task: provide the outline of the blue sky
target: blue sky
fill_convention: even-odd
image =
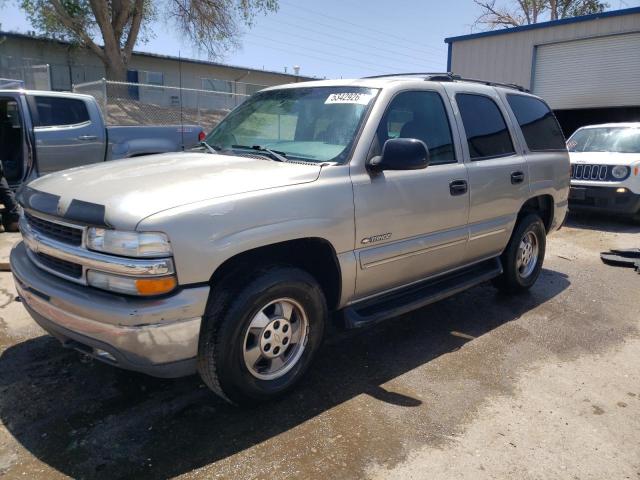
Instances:
[[[256,18],[253,27],[241,37],[241,48],[215,60],[231,64],[282,72],[286,66],[290,73],[294,65],[300,65],[300,74],[327,78],[354,77],[401,71],[445,71],[447,50],[443,41],[444,37],[468,34],[479,10],[472,0],[449,0],[445,2],[422,0],[281,0],[278,13]],[[171,26],[159,22],[154,28],[155,38],[145,44],[137,45],[136,50],[173,55],[194,58],[207,58],[172,33]],[[31,30],[30,25],[13,0],[7,0],[1,8],[1,29],[23,32]],[[640,6],[640,0],[608,0],[613,9]]]

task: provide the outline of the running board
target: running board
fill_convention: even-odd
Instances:
[[[346,308],[343,310],[345,328],[350,329],[359,328],[410,312],[453,295],[498,276],[502,273],[503,269],[499,258],[495,258],[455,271],[432,280],[428,280],[385,295],[381,297],[359,303]]]

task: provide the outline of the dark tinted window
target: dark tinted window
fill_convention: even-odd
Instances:
[[[438,93],[426,91],[414,91],[399,93],[391,102],[378,129],[378,138],[381,147],[388,138],[414,138],[424,141],[429,148],[431,164],[437,164],[448,163],[456,161],[448,117],[441,97]]]
[[[558,123],[554,115],[544,102],[538,99],[521,95],[508,95],[507,98],[521,128],[529,149],[533,151],[556,150],[562,150],[566,149],[564,136]]]
[[[53,126],[77,124],[89,121],[89,115],[84,101],[77,99],[57,97],[35,96],[34,98],[38,115],[38,119],[35,126]]]
[[[456,99],[465,129],[471,159],[502,156],[514,153],[513,145],[504,119],[496,103],[488,97],[471,94],[457,94]]]

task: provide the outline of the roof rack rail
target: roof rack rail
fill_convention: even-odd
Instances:
[[[459,76],[456,76],[456,80],[469,82],[474,83],[478,83],[490,86],[495,86],[509,88],[518,90],[524,92],[530,92],[530,90],[522,86],[516,84],[510,83],[503,83],[483,80],[477,79],[467,78]]]
[[[417,76],[431,77],[436,76],[450,76],[454,75],[450,72],[412,72],[408,73],[403,73],[385,74],[372,76],[360,77],[363,79],[372,79],[392,77]]]
[[[514,89],[524,92],[528,92],[531,91],[519,85],[510,83],[503,83],[477,79],[466,78],[451,72],[414,72],[410,73],[404,73],[390,74],[362,77],[364,79],[371,79],[395,77],[418,76],[423,76],[425,81],[437,81],[441,82],[445,81],[449,82],[458,81],[463,81],[482,84],[490,86],[496,86]]]

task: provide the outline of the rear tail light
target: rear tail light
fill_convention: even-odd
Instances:
[[[205,132],[204,131],[200,131],[200,133],[198,135],[198,141],[202,142],[203,141],[205,140],[206,136]]]

